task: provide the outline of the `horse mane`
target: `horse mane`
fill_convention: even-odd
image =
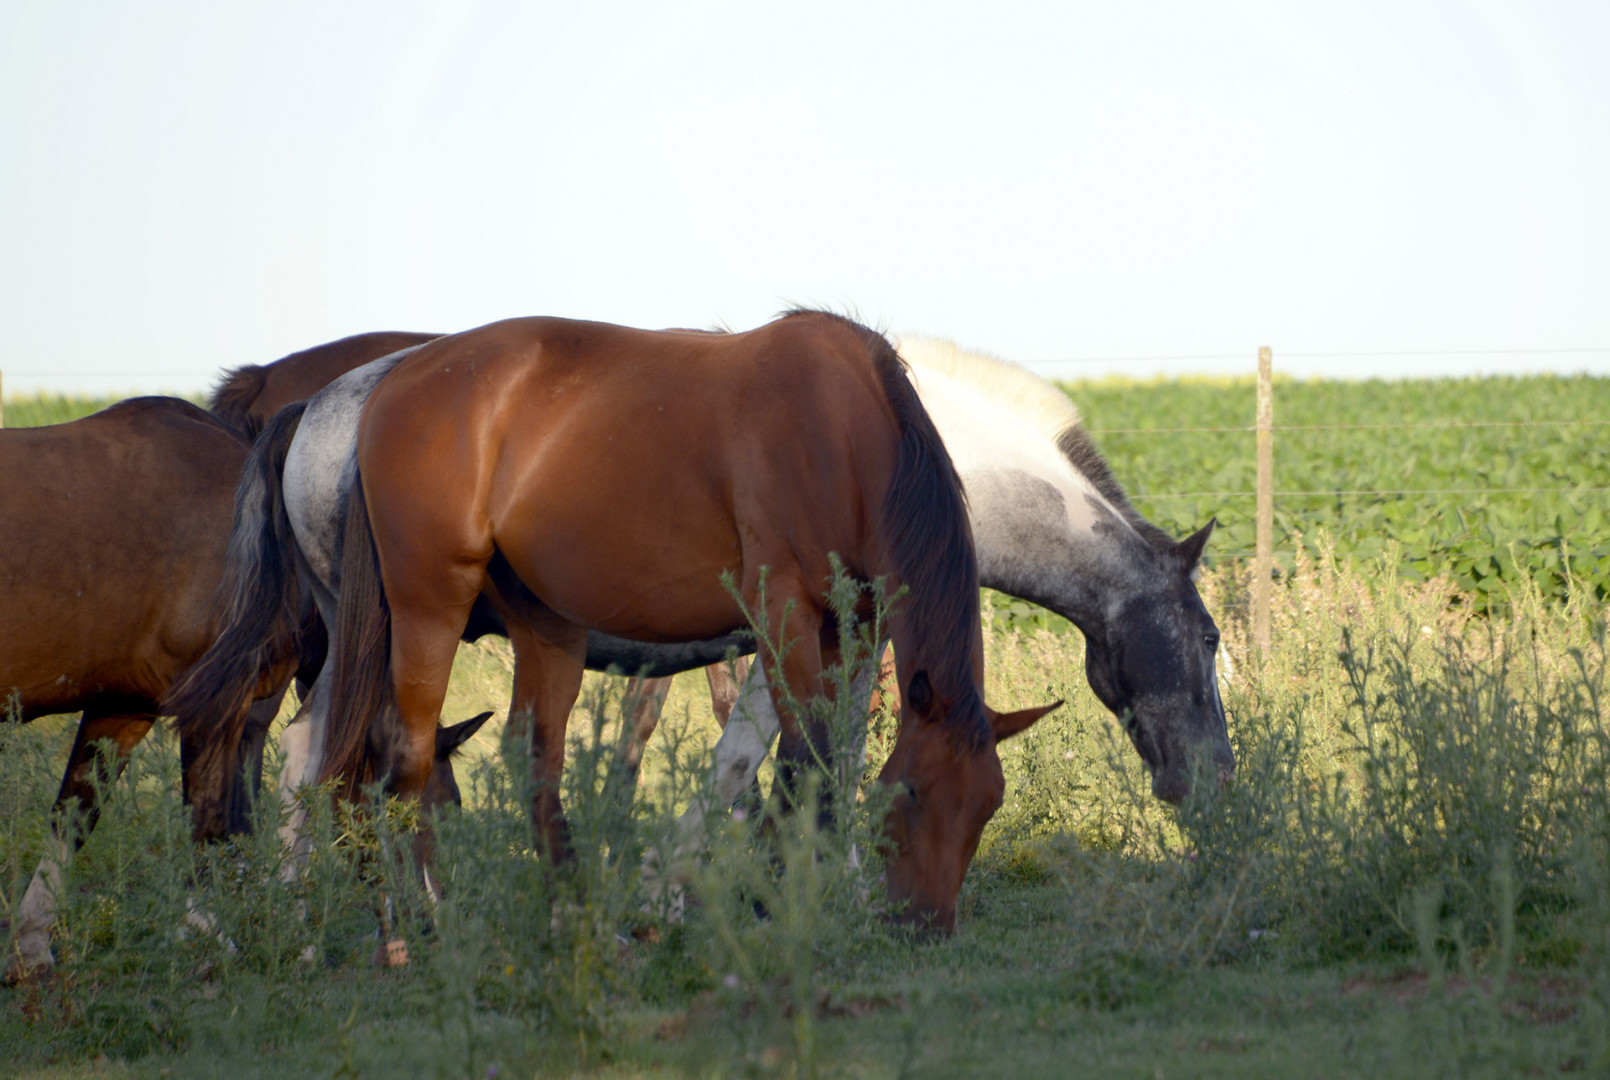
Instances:
[[[938,688],[951,701],[944,722],[960,748],[981,749],[991,734],[983,703],[972,677],[972,654],[980,616],[977,565],[964,488],[944,443],[910,380],[907,363],[884,335],[849,318],[825,312],[796,310],[785,314],[789,317],[809,315],[830,320],[851,331],[861,342],[872,361],[901,436],[897,470],[880,510],[881,527],[902,582],[908,589],[905,616],[921,628],[932,650],[930,678],[939,684],[941,672],[965,676]]]
[[[261,420],[251,414],[249,410],[263,390],[268,374],[268,366],[252,364],[228,370],[220,378],[210,394],[209,407],[212,413],[242,431],[251,439],[255,439],[263,425]]]
[[[987,354],[967,351],[948,340],[918,337],[899,337],[896,343],[900,356],[919,372],[929,370],[950,376],[979,390],[1017,414],[1031,420],[1039,431],[1054,442],[1066,429],[1081,424],[1081,415],[1075,403],[1053,384],[1006,360]]]
[[[1160,550],[1175,546],[1175,539],[1142,516],[1134,507],[1082,423],[1082,417],[1075,403],[1054,384],[1010,362],[985,354],[968,352],[946,339],[899,338],[900,355],[918,371],[931,370],[967,383],[1034,424],[1036,429],[1055,444],[1062,455],[1149,545]]]

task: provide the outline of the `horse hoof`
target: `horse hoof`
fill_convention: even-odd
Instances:
[[[386,942],[377,950],[376,959],[378,965],[384,967],[398,967],[407,966],[409,962],[408,946],[406,940],[398,938]]]
[[[0,985],[11,986],[20,986],[46,978],[53,972],[55,964],[53,956],[47,951],[43,959],[25,959],[20,956],[14,957],[0,978]]]

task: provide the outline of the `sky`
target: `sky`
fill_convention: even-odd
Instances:
[[[257,4],[8,0],[0,9],[0,369],[5,392],[200,391],[226,366],[261,362],[351,333],[383,329],[456,331],[517,314],[565,315],[645,326],[755,326],[791,305],[831,306],[891,332],[945,337],[1053,376],[1248,374],[1266,344],[1279,372],[1302,376],[1455,375],[1500,371],[1610,371],[1610,3],[1420,2],[875,3],[496,3],[467,0]]]

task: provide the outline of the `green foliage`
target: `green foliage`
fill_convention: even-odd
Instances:
[[[1277,380],[1274,395],[1276,492],[1312,492],[1276,496],[1274,544],[1278,563],[1288,573],[1298,548],[1316,552],[1315,538],[1324,531],[1340,556],[1372,558],[1397,543],[1413,578],[1447,575],[1460,587],[1463,600],[1481,611],[1505,599],[1509,585],[1531,580],[1556,600],[1566,596],[1567,569],[1601,599],[1610,598],[1610,492],[1599,490],[1610,484],[1610,437],[1610,378],[1541,376],[1358,382]],[[1220,525],[1208,555],[1213,559],[1248,557],[1253,550],[1256,476],[1254,448],[1255,390],[1252,380],[1139,382],[1112,380],[1064,384],[1117,475],[1149,519],[1182,536],[1216,515]],[[1239,427],[1241,431],[1152,434],[1122,429]],[[1462,427],[1436,425],[1570,421],[1562,426]],[[1279,430],[1310,425],[1341,425],[1327,430]],[[1395,428],[1345,428],[1345,425],[1402,424]],[[1181,493],[1248,493],[1178,497]],[[1358,491],[1405,492],[1358,496]],[[1452,489],[1463,493],[1417,494]]]
[[[1159,805],[1121,729],[1084,688],[1082,636],[1010,629],[986,635],[988,700],[1003,709],[1065,696],[1068,704],[1001,748],[1008,791],[963,888],[955,939],[916,945],[883,922],[875,859],[853,867],[845,855],[880,815],[875,789],[864,803],[843,792],[832,828],[811,813],[821,789],[796,793],[805,806],[767,835],[748,822],[712,814],[712,845],[682,917],[643,869],[643,853],[670,850],[676,814],[704,782],[691,712],[672,711],[651,749],[639,798],[628,806],[611,787],[611,754],[622,719],[619,685],[593,679],[575,713],[564,793],[579,858],[560,871],[536,855],[529,816],[530,760],[515,742],[460,771],[468,805],[435,821],[436,864],[446,899],[431,906],[418,891],[407,814],[338,815],[311,796],[315,850],[300,883],[278,880],[277,801],[265,793],[253,837],[199,853],[188,841],[171,736],[149,738],[108,796],[103,822],[69,867],[51,979],[0,992],[1,1069],[127,1070],[135,1075],[752,1076],[1376,1075],[1382,1077],[1603,1073],[1610,1057],[1610,794],[1604,610],[1580,589],[1560,603],[1518,586],[1490,618],[1474,618],[1446,580],[1407,580],[1390,550],[1378,561],[1295,558],[1275,597],[1273,652],[1260,659],[1249,644],[1245,566],[1210,567],[1200,585],[1223,630],[1221,685],[1240,768],[1228,791],[1207,785],[1180,810]],[[0,726],[0,899],[11,912],[42,848],[69,728],[49,720]],[[407,969],[374,970],[374,931],[388,899],[413,956]],[[506,685],[484,652],[462,665],[480,694],[505,694]],[[874,772],[894,733],[888,716],[875,723],[862,779]],[[186,899],[193,892],[214,928],[185,929]]]

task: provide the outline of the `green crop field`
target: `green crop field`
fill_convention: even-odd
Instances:
[[[1567,570],[1603,599],[1610,598],[1610,378],[1541,376],[1357,382],[1279,380],[1275,390],[1275,548],[1278,565],[1289,570],[1299,546],[1317,554],[1323,541],[1343,557],[1373,557],[1395,547],[1412,578],[1448,574],[1475,607],[1483,609],[1518,580],[1532,581],[1553,597],[1564,596]],[[1250,556],[1254,541],[1254,384],[1248,379],[1142,381],[1110,380],[1064,383],[1119,478],[1145,515],[1182,536],[1216,515],[1220,525],[1208,555],[1217,561]],[[52,396],[11,401],[5,419],[12,427],[61,422],[105,406],[109,401]]]
[[[560,874],[532,853],[519,752],[500,747],[501,712],[461,762],[467,806],[437,823],[437,860],[447,899],[430,909],[403,865],[405,814],[338,820],[316,803],[317,853],[297,885],[277,880],[276,801],[265,795],[255,838],[202,852],[188,842],[171,735],[147,740],[67,876],[53,976],[0,992],[0,1076],[152,1076],[1240,1077],[1605,1075],[1610,1069],[1610,725],[1602,580],[1564,576],[1547,563],[1467,575],[1458,560],[1489,530],[1491,547],[1591,553],[1610,545],[1593,498],[1534,494],[1524,507],[1463,495],[1381,498],[1362,516],[1350,497],[1279,503],[1281,567],[1269,655],[1250,646],[1246,598],[1251,499],[1143,500],[1148,515],[1180,532],[1217,513],[1224,528],[1200,587],[1223,632],[1221,688],[1240,765],[1235,785],[1172,809],[1151,798],[1141,761],[1084,683],[1082,639],[1045,620],[996,610],[987,639],[989,700],[1003,709],[1065,696],[1068,705],[1001,749],[1008,791],[963,888],[958,935],[937,944],[909,941],[881,919],[876,861],[864,842],[879,799],[843,802],[848,833],[816,834],[807,815],[782,829],[767,859],[749,821],[719,821],[679,918],[640,855],[667,846],[671,817],[688,800],[714,729],[698,673],[679,677],[635,802],[625,807],[608,776],[619,719],[618,681],[591,676],[574,716],[566,795],[580,857]],[[1579,427],[1283,432],[1277,438],[1278,489],[1591,488],[1609,483],[1601,429]],[[1276,424],[1356,423],[1605,416],[1610,379],[1525,379],[1445,383],[1277,385]],[[70,725],[58,718],[0,728],[0,912],[14,911],[43,846]],[[1097,434],[1120,480],[1136,495],[1252,490],[1250,434]],[[1087,384],[1071,387],[1092,428],[1247,426],[1253,410],[1249,383]],[[505,702],[510,659],[503,642],[462,649],[446,712],[450,720]],[[377,911],[389,895],[411,940],[408,968],[373,968]],[[217,918],[217,934],[182,930],[189,895]],[[890,721],[875,722],[868,769],[887,751]]]
[[[1341,555],[1373,556],[1396,544],[1414,575],[1449,574],[1479,607],[1521,577],[1535,579],[1545,590],[1561,596],[1566,564],[1604,599],[1610,592],[1610,379],[1583,376],[1385,381],[1276,381],[1274,487],[1278,494],[1275,505],[1275,547],[1287,568],[1297,547],[1327,538]],[[1141,511],[1182,535],[1217,514],[1222,528],[1213,547],[1221,556],[1250,554],[1253,546],[1253,495],[1191,494],[1255,491],[1255,387],[1250,379],[1142,383],[1107,381],[1064,384]],[[1239,428],[1244,430],[1150,433],[1156,428]]]

